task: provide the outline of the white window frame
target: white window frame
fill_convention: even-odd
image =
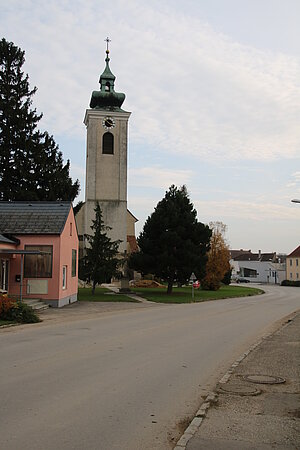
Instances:
[[[63,290],[67,289],[67,265],[63,265],[62,268],[62,288]]]

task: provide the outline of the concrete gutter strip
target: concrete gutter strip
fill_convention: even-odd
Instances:
[[[214,392],[209,393],[204,402],[201,406],[197,412],[195,417],[177,443],[174,450],[180,450],[185,449],[188,442],[194,435],[198,431],[201,424],[206,415],[209,408],[212,404],[216,403],[218,395]]]

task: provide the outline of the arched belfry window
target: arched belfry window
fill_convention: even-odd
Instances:
[[[108,81],[105,86],[105,90],[106,92],[110,92],[110,84]]]
[[[102,153],[105,154],[114,154],[114,137],[112,133],[108,132],[107,132],[103,134],[102,147]]]

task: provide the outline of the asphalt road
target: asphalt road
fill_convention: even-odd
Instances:
[[[298,288],[268,287],[268,292],[260,296],[184,305],[160,305],[102,314],[95,318],[25,326],[0,330],[0,449],[5,450],[120,450],[172,449],[172,440],[179,436],[180,422],[193,415],[206,394],[237,357],[266,332],[270,331],[276,321],[298,309],[300,304],[300,292]]]

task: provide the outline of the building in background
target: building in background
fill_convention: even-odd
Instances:
[[[251,250],[244,250],[230,250],[231,256],[230,263],[233,269],[232,272],[232,279],[235,280],[244,279],[250,282],[266,283],[275,284],[280,284],[285,279],[286,275],[285,255],[277,255],[276,252],[266,253],[262,253],[259,249],[259,253],[252,253]]]
[[[300,246],[298,246],[295,250],[288,255],[286,259],[286,279],[292,281],[299,281],[300,279]]]

